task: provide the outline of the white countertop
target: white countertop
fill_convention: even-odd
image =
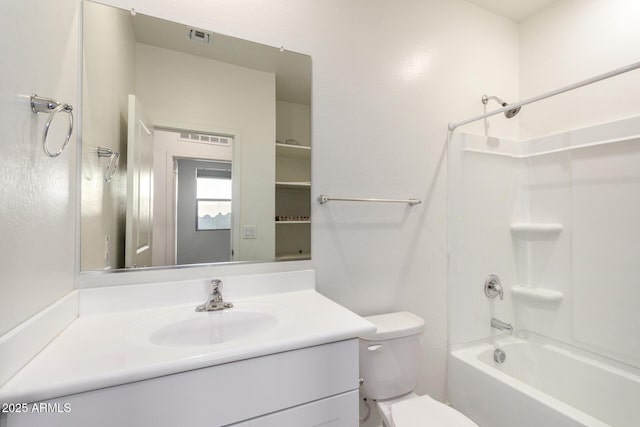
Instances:
[[[0,402],[33,402],[156,377],[306,347],[353,338],[376,330],[372,324],[311,289],[274,293],[230,299],[238,311],[261,303],[277,309],[281,321],[274,327],[253,336],[211,345],[170,347],[155,345],[140,338],[144,324],[177,310],[193,310],[194,304],[165,305],[118,311],[99,311],[82,314],[25,366],[0,388]]]

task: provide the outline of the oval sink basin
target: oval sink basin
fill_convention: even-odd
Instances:
[[[208,346],[227,343],[257,336],[278,328],[290,322],[291,314],[288,310],[281,306],[267,303],[244,303],[240,302],[230,309],[208,312],[195,312],[195,306],[185,306],[162,311],[143,320],[132,327],[127,334],[127,340],[143,345],[148,344],[165,347],[179,347]]]
[[[190,318],[173,323],[160,328],[151,335],[150,340],[153,344],[164,346],[194,346],[218,344],[252,336],[266,331],[275,327],[277,323],[277,318],[270,314],[261,312],[227,311],[196,313]]]

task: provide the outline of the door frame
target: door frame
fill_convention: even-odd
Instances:
[[[231,261],[240,259],[240,228],[241,220],[240,216],[241,208],[241,171],[242,135],[239,129],[217,127],[206,125],[181,125],[162,123],[155,125],[154,130],[178,133],[187,132],[213,134],[232,137],[232,191],[231,248],[232,252]],[[165,228],[166,244],[164,249],[166,265],[177,265],[176,228],[176,220],[177,208],[176,201],[177,177],[175,173],[174,160],[178,158],[212,160],[221,160],[213,158],[209,158],[200,150],[195,150],[190,145],[186,144],[179,149],[167,150],[165,154],[164,164],[165,188]]]

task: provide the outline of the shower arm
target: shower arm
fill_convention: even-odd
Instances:
[[[630,65],[616,69],[570,85],[558,89],[553,91],[518,102],[507,105],[499,109],[458,122],[448,124],[448,129],[453,132],[457,127],[479,120],[515,109],[559,94],[585,86],[621,74],[640,68],[640,62],[637,62]]]
[[[487,105],[490,99],[491,100],[492,99],[496,101],[502,106],[506,106],[508,104],[497,96],[491,96],[483,95],[482,98],[482,103],[485,105]]]

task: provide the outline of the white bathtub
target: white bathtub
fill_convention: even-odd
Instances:
[[[473,345],[452,351],[449,358],[449,395],[452,406],[463,412],[482,427],[640,427],[640,370],[536,337],[523,338],[507,337],[498,340]],[[502,365],[492,360],[495,348],[501,348],[506,354],[506,360]]]

